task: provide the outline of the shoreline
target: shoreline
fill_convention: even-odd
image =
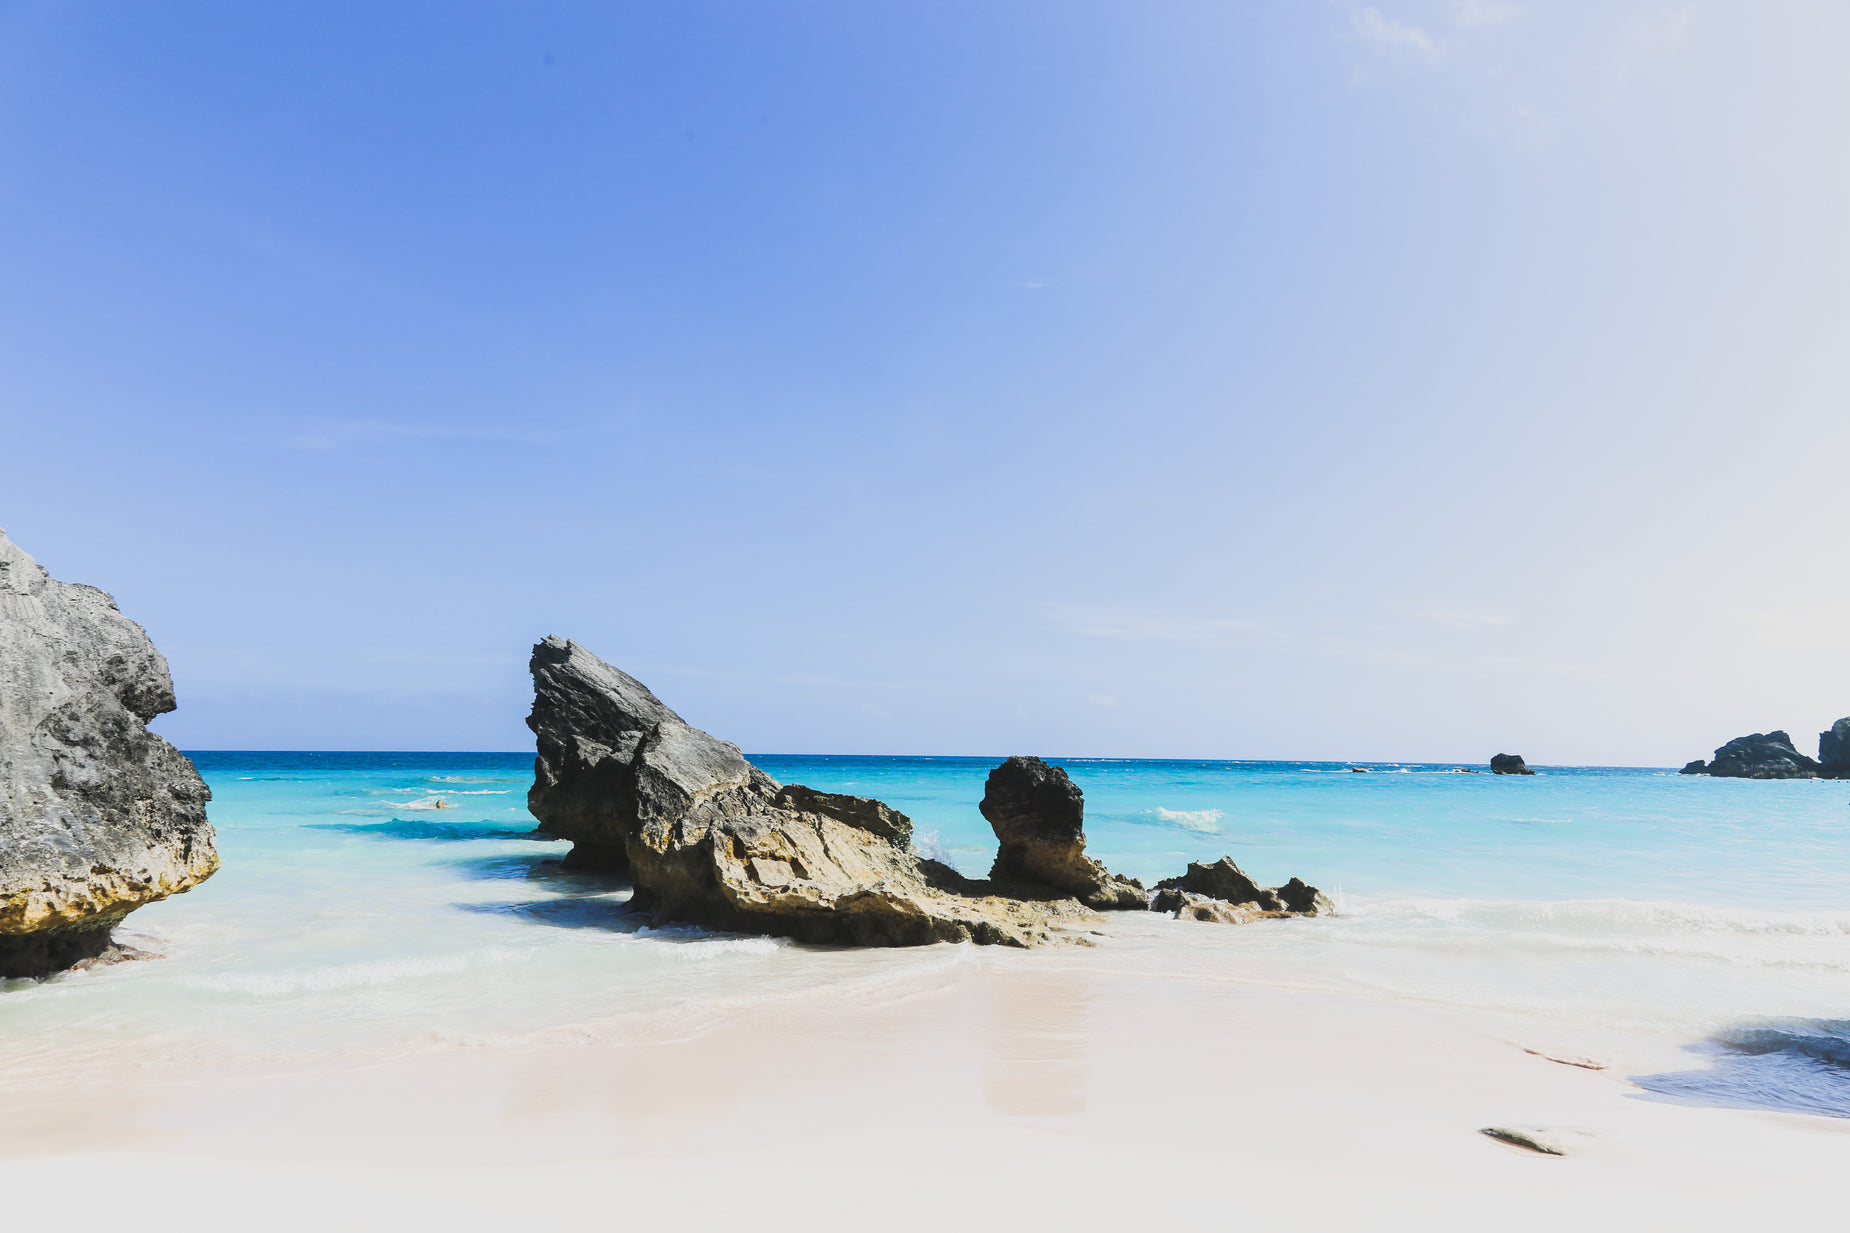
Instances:
[[[1626,1069],[1589,1071],[1523,1051],[1588,1052],[1589,1039],[1562,1040],[1558,1024],[1388,998],[1127,970],[1107,944],[1096,951],[987,956],[923,987],[844,997],[825,993],[735,1009],[703,1032],[648,1044],[460,1047],[361,1065],[218,1074],[200,1068],[94,1084],[66,1083],[0,1092],[0,1186],[48,1215],[69,1201],[52,1178],[200,1178],[185,1217],[193,1228],[248,1227],[257,1192],[282,1183],[315,1195],[292,1219],[353,1202],[431,1210],[473,1194],[445,1223],[484,1229],[505,1219],[505,1207],[588,1214],[721,1211],[760,1219],[890,1207],[897,1188],[919,1198],[897,1227],[920,1227],[970,1211],[933,1198],[978,1194],[987,1214],[1194,1214],[1367,1215],[1371,1200],[1462,1218],[1490,1202],[1499,1227],[1539,1227],[1570,1214],[1628,1209],[1708,1228],[1824,1196],[1850,1126],[1831,1117],[1698,1107],[1645,1098],[1624,1076],[1665,1060],[1661,1041],[1591,1041]],[[1543,1157],[1478,1134],[1487,1125],[1555,1127],[1573,1147],[1568,1157]]]

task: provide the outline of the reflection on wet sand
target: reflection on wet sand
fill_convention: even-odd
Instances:
[[[1089,1073],[1087,1026],[1090,992],[1084,976],[1064,973],[1039,973],[993,984],[993,1029],[989,1035],[984,1090],[988,1106],[997,1113],[1020,1116],[1063,1117],[1084,1113]]]

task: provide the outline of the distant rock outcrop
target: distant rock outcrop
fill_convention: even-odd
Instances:
[[[1678,774],[1691,775],[1708,774],[1708,764],[1705,760],[1697,759],[1688,763],[1680,770]]]
[[[1735,738],[1716,750],[1706,772],[1714,777],[1766,779],[1818,778],[1820,774],[1820,765],[1797,751],[1786,731],[1774,731]]]
[[[1059,895],[1071,895],[1095,910],[1144,909],[1148,898],[1140,883],[1110,874],[1102,865],[1084,855],[1083,796],[1063,770],[1031,756],[1012,756],[990,772],[980,810],[992,826],[1000,844],[990,878],[999,887],[1026,888],[1029,894],[1045,893],[1042,887]]]
[[[144,725],[176,707],[167,664],[140,626],[122,615],[109,595],[93,587],[57,582],[0,532],[0,977],[39,976],[99,955],[110,946],[110,930],[135,908],[194,887],[218,869],[214,832],[204,811],[211,794],[190,761]]]
[[[777,783],[745,758],[737,747],[687,725],[640,684],[575,643],[549,637],[535,647],[531,662],[537,696],[529,723],[539,740],[531,807],[545,832],[574,841],[578,865],[629,871],[636,906],[663,921],[858,945],[908,945],[957,940],[1028,946],[1054,939],[1070,922],[1096,919],[1063,891],[1036,897],[975,881],[909,850],[910,819],[877,801]]]
[[[1534,771],[1527,767],[1522,755],[1500,753],[1493,756],[1490,762],[1492,772],[1499,775],[1534,775]]]
[[[1333,916],[1333,903],[1324,893],[1295,877],[1279,888],[1262,888],[1229,857],[1225,856],[1210,865],[1192,861],[1183,875],[1161,881],[1149,902],[1151,910],[1174,913],[1183,918],[1241,923],[1270,915]],[[1202,906],[1212,902],[1237,911],[1224,912]]]
[[[1850,717],[1835,722],[1831,728],[1821,733],[1819,739],[1819,752],[1820,776],[1828,778],[1850,778]]]

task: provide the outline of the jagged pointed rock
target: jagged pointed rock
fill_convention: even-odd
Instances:
[[[530,807],[545,832],[573,841],[577,865],[628,871],[637,907],[664,921],[859,945],[907,945],[956,940],[1027,946],[1054,939],[1064,922],[1092,917],[1073,899],[1038,902],[1009,897],[909,850],[910,819],[878,801],[776,783],[732,745],[685,723],[645,687],[574,642],[549,636],[533,649],[532,668],[537,697],[529,723],[539,741]]]

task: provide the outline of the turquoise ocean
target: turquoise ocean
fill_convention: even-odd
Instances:
[[[1454,765],[1310,763],[1055,759],[1085,792],[1089,851],[1114,870],[1150,881],[1227,854],[1266,884],[1300,876],[1334,895],[1339,917],[1230,927],[1114,913],[1099,955],[1153,970],[1410,1000],[1547,1024],[1554,1040],[1644,1039],[1689,1054],[1687,1067],[1638,1079],[1663,1098],[1850,1114],[1850,781],[1722,781],[1642,768],[1541,768],[1532,778],[1460,773]],[[861,952],[671,927],[653,929],[626,910],[624,885],[558,867],[567,845],[531,834],[531,753],[191,753],[211,787],[223,869],[201,888],[133,914],[117,939],[164,957],[0,986],[0,1086],[193,1066],[301,1067],[482,1045],[609,1044],[695,1032],[750,1003],[808,995],[869,996],[955,981],[974,964],[1035,962],[1034,956],[963,945]],[[976,806],[995,758],[753,756],[776,779],[883,799],[914,818],[918,848],[976,876],[986,873],[995,843]]]

